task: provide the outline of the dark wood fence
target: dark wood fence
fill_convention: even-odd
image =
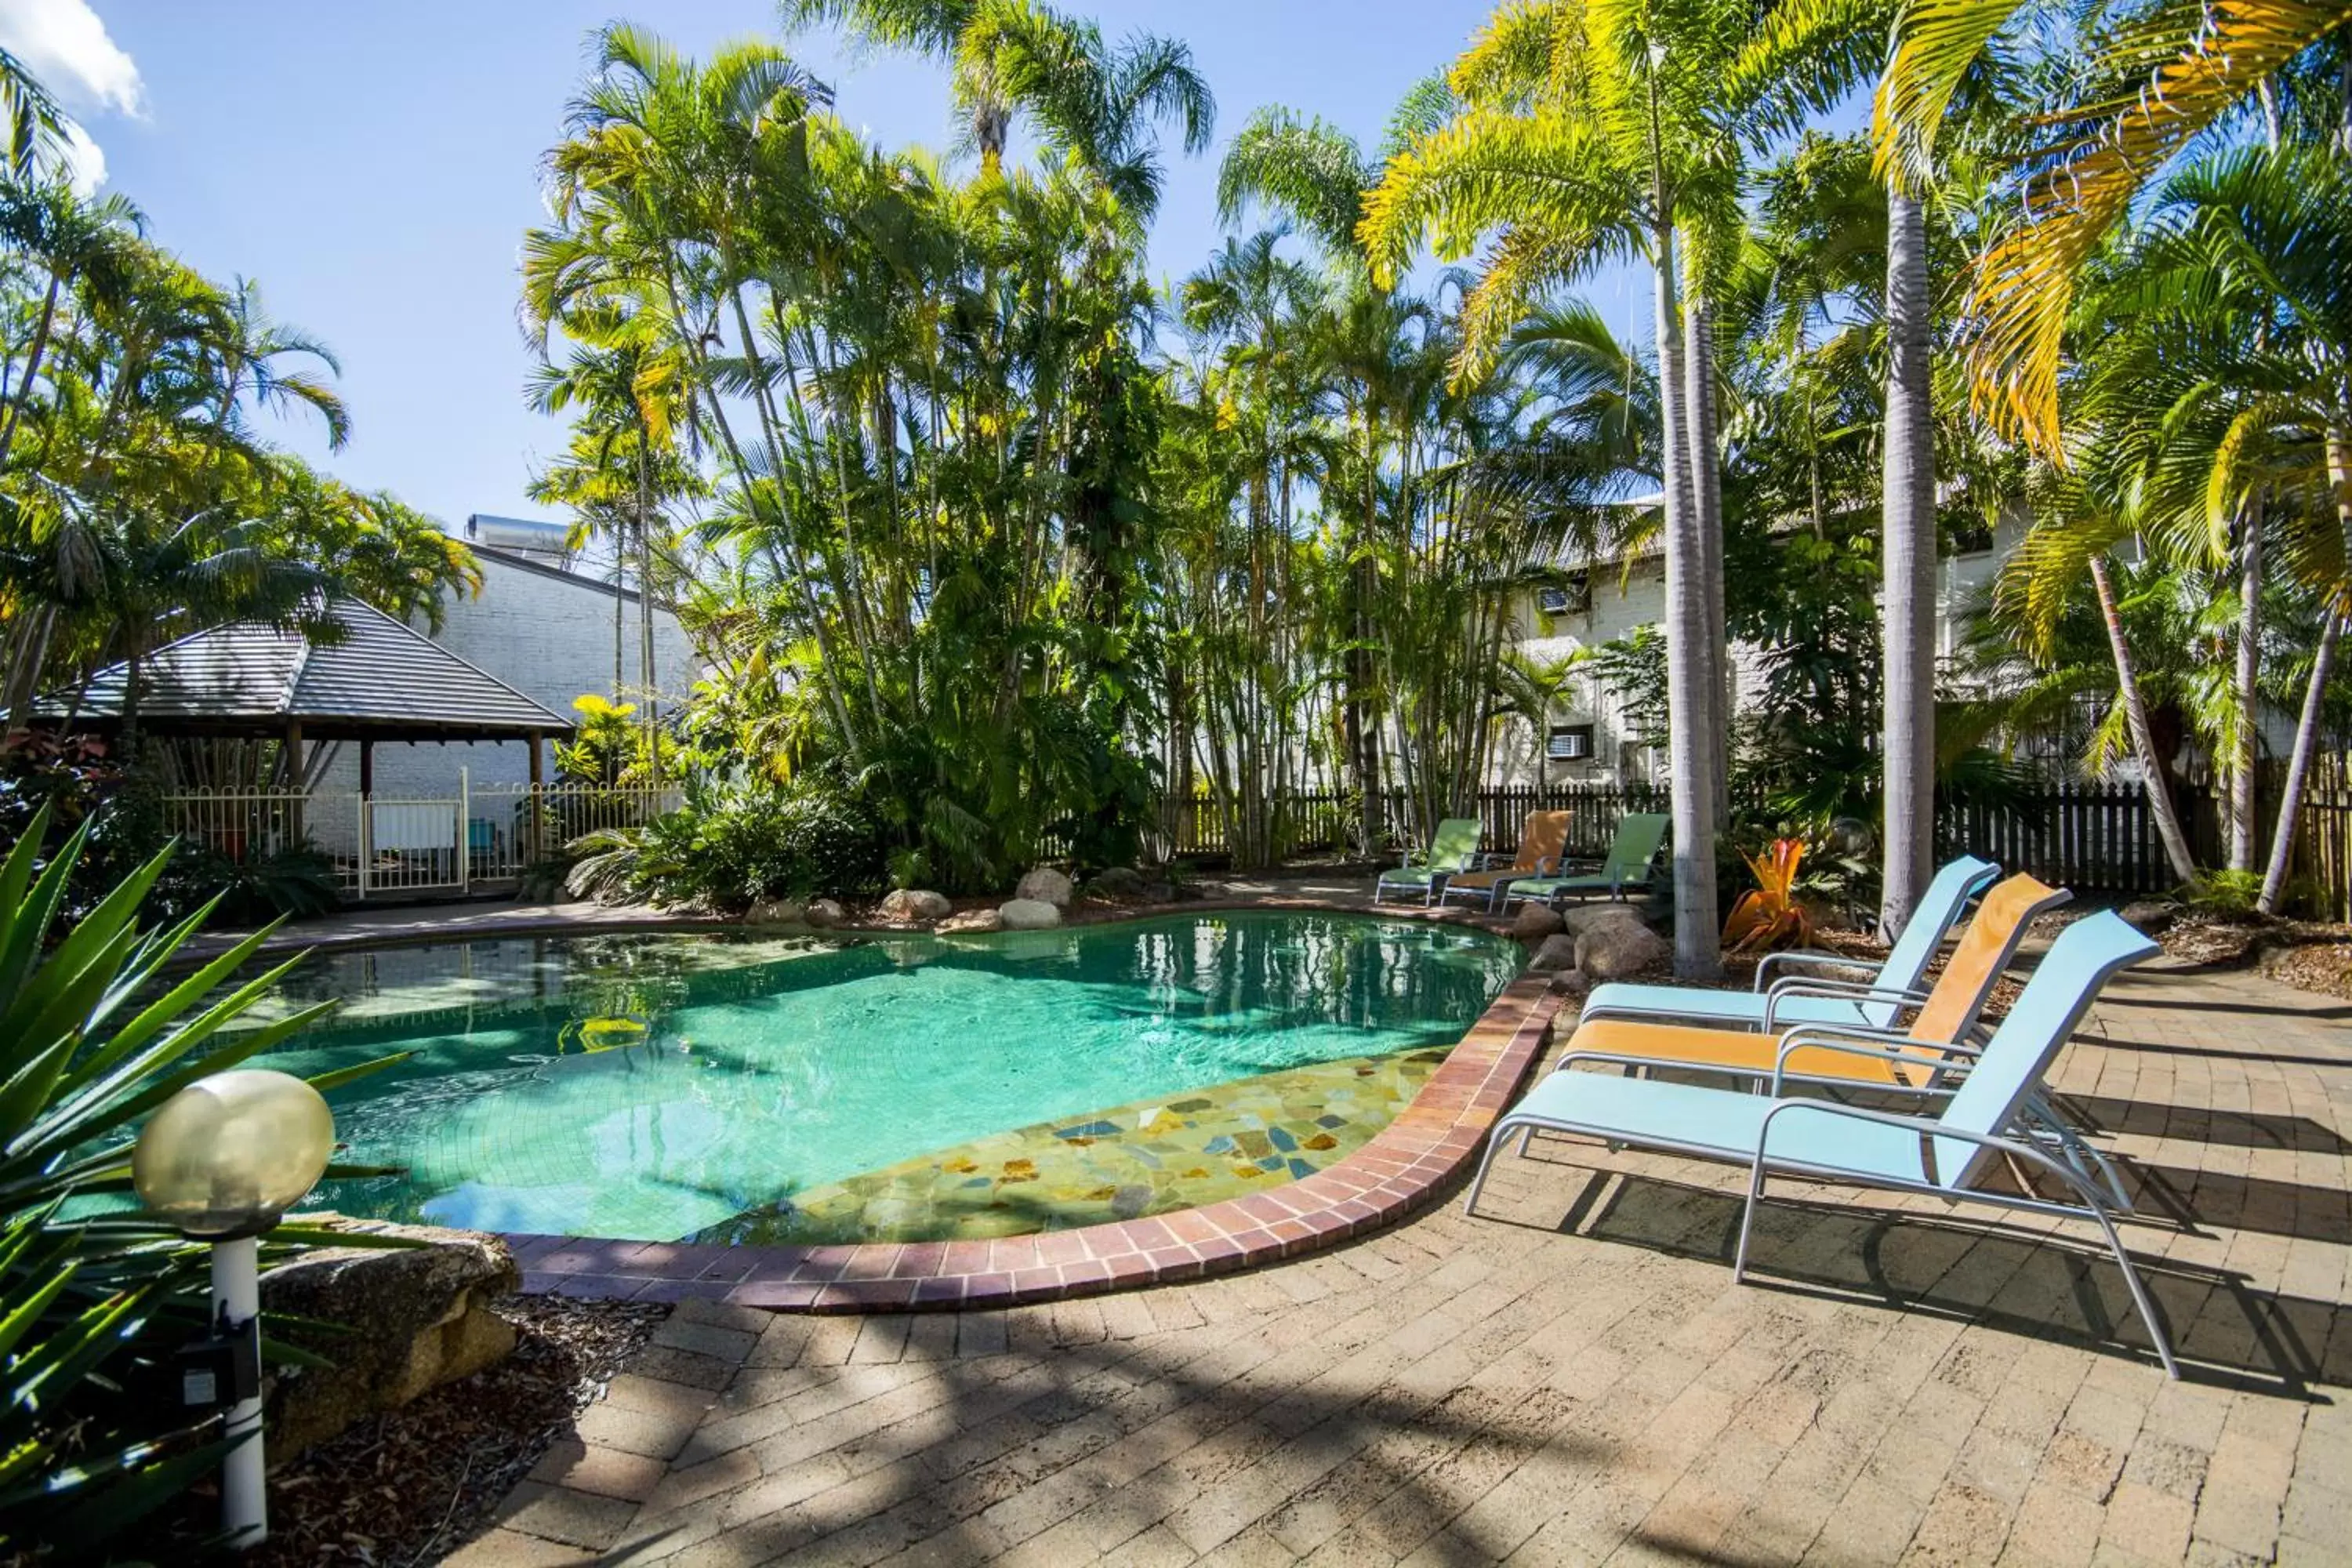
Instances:
[[[2138,784],[2053,780],[1992,802],[1939,802],[1937,824],[1938,858],[1969,852],[2089,896],[2118,898],[2169,892],[2177,881],[2165,857],[2147,794]],[[1570,815],[1570,853],[1594,856],[1605,851],[1620,817],[1629,811],[1665,811],[1665,791],[1647,786],[1563,784],[1496,788],[1479,792],[1465,813],[1480,818],[1488,851],[1514,851],[1526,816],[1536,810],[1565,810]],[[2314,773],[2298,826],[2293,877],[2298,905],[2320,918],[2352,921],[2352,759],[2328,756]],[[1360,802],[1351,792],[1286,794],[1273,805],[1277,858],[1342,853],[1358,839]],[[1226,852],[1223,815],[1211,800],[1167,804],[1162,816],[1169,843],[1176,854],[1214,856]],[[2218,801],[2197,787],[2180,792],[2181,813],[2201,865],[2221,864],[2225,834]],[[2282,767],[2272,763],[2262,776],[2261,844],[2266,852]],[[1400,790],[1383,801],[1382,820],[1394,825],[1412,821],[1412,807]]]

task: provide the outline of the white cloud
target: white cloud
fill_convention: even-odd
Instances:
[[[67,126],[64,163],[72,188],[77,195],[87,197],[105,182],[107,172],[104,153],[79,122]]]
[[[144,113],[144,88],[136,62],[110,38],[104,25],[86,0],[0,0],[0,45],[16,56],[68,109],[110,111],[136,118]]]

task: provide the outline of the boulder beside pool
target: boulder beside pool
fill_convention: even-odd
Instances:
[[[1040,866],[1023,877],[1016,888],[1014,901],[1045,902],[1058,910],[1068,906],[1074,895],[1072,880],[1062,872]]]
[[[263,1276],[258,1286],[263,1311],[340,1325],[343,1332],[273,1326],[271,1332],[330,1362],[331,1366],[273,1369],[265,1393],[265,1421],[272,1460],[281,1460],[336,1436],[358,1419],[403,1406],[431,1389],[484,1370],[511,1352],[517,1339],[512,1325],[488,1309],[488,1302],[519,1289],[521,1273],[503,1238],[482,1232],[331,1218],[336,1228],[422,1244],[400,1248],[327,1247],[312,1250]]]
[[[1002,922],[1002,929],[1009,931],[1034,931],[1057,927],[1062,921],[1061,910],[1053,903],[1035,899],[1015,898],[1001,905],[997,911]]]
[[[898,889],[884,897],[879,909],[880,919],[894,923],[918,923],[941,921],[955,912],[948,897],[935,891],[912,889]]]

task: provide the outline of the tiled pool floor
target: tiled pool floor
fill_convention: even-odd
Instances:
[[[1328,1166],[1360,1149],[1409,1103],[1446,1056],[1448,1048],[1425,1048],[1377,1057],[1344,1058],[1003,1131],[806,1191],[786,1205],[756,1209],[698,1234],[694,1241],[763,1245],[988,1239],[1154,1215],[1272,1189]]]

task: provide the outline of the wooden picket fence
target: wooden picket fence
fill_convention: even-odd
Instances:
[[[2088,896],[2114,899],[2170,892],[2177,881],[2166,858],[2147,794],[2137,784],[2053,779],[1993,802],[1940,802],[1937,818],[1937,855],[1974,854]],[[1665,792],[1658,787],[1571,784],[1490,788],[1477,793],[1462,812],[1480,818],[1486,850],[1514,851],[1526,816],[1539,809],[1569,812],[1570,853],[1595,856],[1606,850],[1619,819],[1629,811],[1665,811]],[[2296,836],[2292,879],[2299,908],[2318,918],[2352,921],[2352,756],[2324,757],[2308,787]],[[1343,853],[1359,841],[1360,801],[1352,792],[1287,793],[1271,804],[1278,858]],[[1213,800],[1202,797],[1161,806],[1164,842],[1175,854],[1213,858],[1227,852],[1223,815]],[[2183,790],[2179,805],[2200,865],[2221,864],[2224,833],[2219,803],[2202,788]],[[1392,790],[1384,799],[1381,820],[1393,827],[1413,821],[1405,793]],[[2274,803],[2284,769],[2275,763],[2265,767],[2260,796]],[[2266,847],[2275,806],[2263,805],[2261,843]]]

